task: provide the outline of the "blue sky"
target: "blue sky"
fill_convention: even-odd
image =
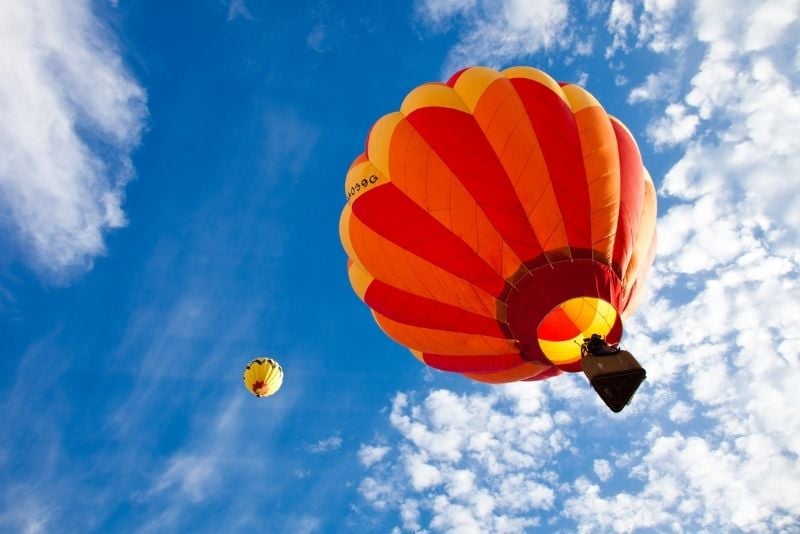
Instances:
[[[614,0],[610,1],[418,0],[414,2],[300,2],[284,6],[252,0],[148,1],[29,0],[0,5],[0,445],[0,532],[423,532],[792,531],[800,521],[800,353],[800,194],[800,4],[797,0],[747,1]],[[626,412],[613,416],[592,393],[581,376],[494,388],[426,369],[381,332],[349,286],[338,231],[345,173],[375,119],[397,107],[410,89],[471,64],[538,66],[558,79],[580,82],[633,131],[659,193],[659,247],[644,303],[627,327],[624,342],[648,369],[648,379]],[[268,400],[254,399],[241,386],[242,366],[261,353],[279,359],[287,375],[281,392]]]

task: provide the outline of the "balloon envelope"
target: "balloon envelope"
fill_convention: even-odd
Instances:
[[[622,336],[622,323],[636,308],[655,249],[656,194],[632,135],[622,123],[608,114],[590,93],[575,84],[559,84],[542,71],[524,66],[498,71],[476,66],[457,73],[446,83],[426,83],[409,93],[398,111],[380,118],[369,132],[365,152],[354,160],[345,179],[346,204],[340,218],[340,236],[348,257],[350,282],[384,332],[429,366],[491,383],[550,378],[564,371],[580,371],[580,342],[596,332],[615,344]]]
[[[244,370],[243,379],[245,387],[254,395],[258,397],[264,397],[271,396],[279,390],[283,382],[283,371],[278,362],[270,358],[260,357],[251,361]]]

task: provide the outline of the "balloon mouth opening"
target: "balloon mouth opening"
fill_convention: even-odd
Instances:
[[[268,386],[262,381],[256,381],[252,386],[252,391],[256,396],[263,397],[268,395]]]
[[[596,297],[576,297],[565,301],[554,307],[544,318],[537,327],[537,335],[539,346],[542,352],[553,364],[560,365],[572,363],[579,361],[581,356],[581,347],[584,338],[588,338],[593,334],[599,334],[604,337],[611,331],[618,318],[616,309],[608,302]]]

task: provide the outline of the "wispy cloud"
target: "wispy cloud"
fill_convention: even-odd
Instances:
[[[265,127],[267,132],[264,147],[264,162],[265,170],[269,178],[273,180],[282,179],[297,180],[312,154],[319,138],[319,131],[317,127],[300,116],[294,109],[270,109],[265,116]]]
[[[338,435],[335,435],[328,438],[320,440],[315,443],[306,445],[305,450],[313,454],[322,454],[332,452],[340,449],[343,442],[342,438]]]
[[[228,7],[227,19],[229,22],[238,18],[243,18],[249,20],[253,20],[254,18],[249,9],[245,1],[246,0],[229,0]]]
[[[67,2],[32,0],[28,2],[4,2],[0,7],[0,73],[6,82],[0,85],[0,188],[0,222],[7,242],[12,243],[30,267],[51,281],[62,282],[91,267],[94,258],[104,252],[104,236],[107,231],[124,225],[126,220],[122,207],[125,185],[132,178],[131,152],[138,145],[147,112],[145,93],[125,68],[113,36],[93,12],[89,1]]]
[[[608,59],[618,51],[628,52],[633,48],[646,47],[655,53],[662,53],[685,49],[691,41],[691,26],[687,26],[686,21],[690,19],[692,3],[680,0],[613,0],[609,9],[606,27],[612,40],[605,53]]]
[[[428,27],[434,31],[445,31],[454,26],[459,28],[459,41],[450,51],[443,70],[448,76],[460,68],[476,64],[498,67],[513,59],[531,55],[542,50],[563,49],[570,40],[568,31],[569,3],[565,0],[547,0],[535,2],[527,2],[523,0],[418,0],[416,4],[417,17]],[[581,45],[584,53],[591,44],[586,42]]]

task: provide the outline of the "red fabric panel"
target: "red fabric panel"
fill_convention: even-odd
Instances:
[[[499,372],[526,363],[519,354],[489,355],[470,355],[460,356],[446,355],[423,353],[423,359],[426,364],[434,368],[445,371],[464,373],[478,373]]]
[[[566,103],[550,89],[539,83],[529,79],[513,78],[511,81],[524,105],[541,147],[548,168],[571,248],[591,249],[591,228],[589,196],[581,146],[574,115]]]
[[[494,151],[472,115],[450,108],[430,107],[416,110],[407,117],[409,121],[469,192],[505,241],[518,257],[524,261],[540,255],[542,250],[509,178]]]
[[[538,329],[539,338],[549,340],[559,340],[568,339],[579,334],[580,330],[560,307],[554,313],[547,316],[545,322],[541,323]]]
[[[611,120],[616,136],[619,150],[621,179],[620,190],[620,207],[617,231],[615,239],[612,263],[619,277],[623,278],[633,252],[644,203],[644,182],[643,165],[639,151],[634,141],[625,129],[615,122]]]
[[[471,67],[467,67],[458,71],[450,77],[446,83],[446,85],[451,86],[449,87],[454,87],[457,82],[457,81],[462,74]]]
[[[455,306],[412,294],[391,286],[379,280],[374,280],[366,291],[364,301],[370,308],[392,320],[409,325],[419,326],[425,328],[491,336],[502,338],[506,337],[495,319],[469,312]]]
[[[493,295],[501,294],[506,282],[464,242],[422,208],[412,201],[392,184],[388,183],[357,198],[352,205],[353,213],[367,226],[383,237],[414,254],[483,289]]]

